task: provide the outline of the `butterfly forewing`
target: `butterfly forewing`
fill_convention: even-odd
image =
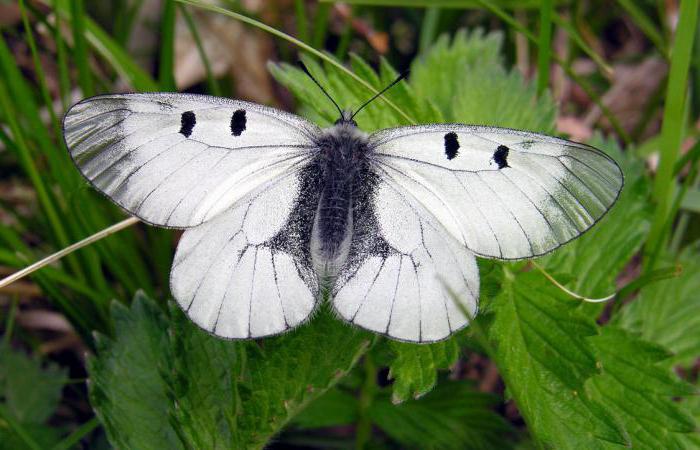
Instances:
[[[382,130],[369,137],[374,150],[371,157],[385,177],[425,207],[453,237],[479,256],[506,259],[520,259],[548,253],[584,232],[599,220],[617,199],[623,184],[622,174],[616,163],[605,154],[592,147],[548,136],[508,129],[450,124],[440,124]]]
[[[71,156],[82,173],[93,185],[129,212],[152,224],[180,228],[196,226],[213,218],[260,185],[298,169],[313,153],[312,137],[318,133],[317,127],[301,118],[270,108],[245,102],[199,95],[159,93],[98,96],[82,101],[69,110],[64,120],[64,134]]]

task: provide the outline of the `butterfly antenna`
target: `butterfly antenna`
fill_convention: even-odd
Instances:
[[[334,105],[337,109],[342,118],[343,113],[342,110],[332,97],[328,93],[323,87],[313,76],[305,65],[302,61],[298,61],[299,65],[302,69],[312,80]]]
[[[359,107],[352,115],[351,119],[355,117],[361,110],[378,97],[380,96],[392,87],[408,76],[410,70],[407,70],[402,73],[391,83],[371,98]]]

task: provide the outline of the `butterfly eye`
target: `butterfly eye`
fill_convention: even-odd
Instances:
[[[334,122],[334,125],[347,124],[349,124],[355,127],[359,126],[355,123],[357,122],[352,119],[349,119],[349,120],[342,117],[340,118]]]

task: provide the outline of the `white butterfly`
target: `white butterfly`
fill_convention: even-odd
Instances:
[[[65,139],[75,164],[91,184],[129,212],[149,224],[185,230],[178,246],[170,277],[172,295],[191,319],[208,332],[224,338],[255,338],[284,332],[307,320],[327,291],[339,316],[356,325],[403,341],[428,342],[442,340],[469,323],[449,292],[455,293],[471,318],[478,312],[479,278],[475,256],[516,260],[546,254],[583,233],[598,221],[616,201],[624,182],[621,170],[611,158],[589,146],[539,134],[502,128],[456,124],[434,124],[387,129],[368,135],[360,131],[348,111],[331,127],[322,129],[300,117],[257,104],[202,95],[153,93],[97,96],[71,107],[64,120]]]

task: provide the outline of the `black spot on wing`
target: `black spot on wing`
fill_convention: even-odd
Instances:
[[[186,137],[189,137],[192,133],[193,130],[196,123],[196,117],[193,111],[184,111],[181,116],[181,127],[179,132]]]
[[[456,133],[450,132],[444,135],[444,150],[448,160],[451,160],[457,156],[460,145],[458,141],[458,137]]]
[[[499,145],[493,155],[493,159],[496,163],[498,165],[498,169],[502,169],[506,167],[510,167],[508,164],[507,159],[509,151],[508,147],[504,145]]]
[[[231,118],[230,126],[231,130],[233,136],[240,136],[246,128],[246,121],[247,123],[246,114],[246,110],[240,109],[234,112]]]

